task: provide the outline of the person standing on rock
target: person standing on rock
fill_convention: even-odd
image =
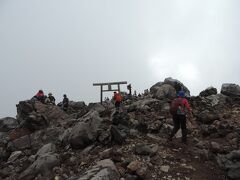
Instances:
[[[122,97],[119,92],[114,92],[114,96],[115,108],[118,109],[119,109],[121,104],[122,98]]]
[[[63,97],[64,97],[62,103],[62,109],[65,111],[67,111],[69,104],[69,99],[68,99],[66,94],[64,94]]]
[[[186,144],[187,142],[187,129],[186,125],[187,115],[190,115],[190,118],[192,115],[190,106],[185,96],[185,95],[184,91],[179,91],[176,98],[172,101],[170,108],[170,113],[172,114],[174,127],[169,138],[169,141],[172,141],[173,136],[177,133],[181,126],[182,134],[182,142]],[[191,121],[191,118],[190,119]]]

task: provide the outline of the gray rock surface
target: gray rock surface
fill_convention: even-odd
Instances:
[[[44,154],[44,155],[37,157],[39,158],[22,173],[21,174],[19,178],[21,180],[32,179],[39,173],[45,175],[49,173],[50,173],[51,169],[59,164],[59,161],[56,154]]]
[[[99,116],[99,114],[95,111],[89,113],[83,117],[82,122],[80,122],[76,125],[73,128],[69,136],[69,140],[70,144],[73,148],[84,148],[86,147],[96,140],[99,134],[99,132],[102,120]]]
[[[240,86],[236,84],[226,83],[224,84],[222,84],[221,91],[221,93],[227,96],[240,96]]]
[[[170,99],[174,99],[176,96],[176,92],[175,88],[171,85],[167,84],[162,84],[164,85],[161,85],[158,89],[153,95],[153,97],[157,98],[158,99],[163,99],[167,98]]]
[[[213,87],[208,87],[208,88],[202,91],[201,91],[199,95],[203,97],[206,97],[212,95],[216,95],[217,93],[217,89]]]
[[[116,167],[112,161],[113,160],[107,159],[100,161],[94,166],[86,172],[80,176],[77,180],[119,180],[120,178],[119,174],[116,168]]]
[[[18,121],[14,118],[10,117],[7,117],[0,119],[0,132],[8,132],[10,130],[17,128],[19,126]]]
[[[56,146],[54,144],[50,143],[49,143],[47,144],[46,144],[40,148],[36,154],[36,155],[40,156],[45,154],[47,153],[51,154],[49,153],[55,153],[56,149]]]

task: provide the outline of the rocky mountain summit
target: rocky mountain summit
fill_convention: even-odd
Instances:
[[[13,180],[17,179],[24,180],[100,180],[157,180],[161,179],[172,180],[223,180],[227,179],[240,180],[240,87],[235,84],[223,84],[219,94],[214,86],[208,88],[195,97],[190,95],[190,90],[179,81],[168,77],[164,82],[159,82],[152,86],[149,93],[141,96],[125,100],[120,110],[116,111],[112,103],[92,103],[87,106],[84,102],[70,102],[68,112],[63,111],[60,107],[30,100],[18,102],[16,118],[7,117],[0,120],[0,179]],[[179,138],[182,133],[177,133],[176,138],[171,142],[166,141],[173,127],[171,116],[169,112],[169,104],[176,94],[179,88],[183,88],[185,92],[193,110],[194,124],[188,123],[188,145],[182,144]]]

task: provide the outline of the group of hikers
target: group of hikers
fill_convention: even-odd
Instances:
[[[172,141],[172,139],[181,127],[182,133],[182,143],[188,144],[187,143],[187,119],[189,119],[192,123],[192,111],[189,104],[188,100],[185,98],[185,94],[182,90],[177,93],[177,97],[173,100],[172,101],[170,107],[170,112],[172,115],[173,123],[174,127],[168,139],[168,141]],[[38,93],[31,99],[36,100],[42,102],[42,103],[56,105],[55,103],[55,99],[52,93],[48,93],[48,96],[44,95],[44,94],[43,90],[39,90]],[[123,98],[120,92],[114,92],[113,97],[114,103],[116,110],[120,110],[119,109],[123,100]],[[62,102],[58,104],[64,111],[67,111],[69,104],[69,99],[68,99],[66,94],[63,95],[63,100]],[[128,87],[129,93],[130,95],[131,91],[131,87],[132,86]]]
[[[33,96],[32,100],[36,100],[46,104],[49,104],[56,105],[55,100],[56,102],[56,100],[52,93],[50,92],[49,91],[48,96],[45,95],[43,91],[44,90],[39,90],[35,96]],[[60,107],[65,111],[67,111],[69,104],[69,100],[66,94],[64,94],[63,97],[62,103],[61,101],[58,105],[58,106],[62,106]]]

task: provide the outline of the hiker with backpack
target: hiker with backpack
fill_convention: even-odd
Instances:
[[[177,133],[181,126],[182,134],[182,142],[186,144],[187,142],[187,129],[186,125],[187,115],[192,116],[190,105],[185,97],[185,95],[184,91],[179,91],[176,98],[171,102],[170,111],[171,115],[172,113],[174,127],[169,138],[169,141],[172,141],[173,136]],[[191,118],[190,116],[190,120],[191,122]]]

